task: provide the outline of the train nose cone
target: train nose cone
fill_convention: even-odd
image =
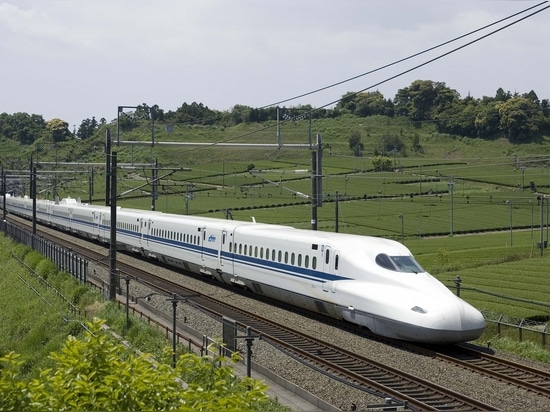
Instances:
[[[461,319],[462,325],[462,329],[467,340],[474,340],[480,337],[483,333],[485,329],[486,323],[484,318],[481,312],[466,302],[461,301],[462,312]]]
[[[435,330],[439,331],[440,343],[445,343],[464,342],[474,340],[480,337],[483,333],[485,329],[485,320],[481,312],[466,302],[457,298],[455,305],[449,305],[447,310],[443,311],[434,321],[431,327]]]

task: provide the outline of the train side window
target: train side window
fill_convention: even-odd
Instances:
[[[279,250],[278,253],[278,262],[281,262],[282,260],[282,251]]]
[[[298,254],[298,266],[302,266],[302,254]]]
[[[253,248],[251,244],[249,247],[249,256],[253,256]]]
[[[328,264],[329,264],[330,258],[330,251],[328,250],[326,250],[325,255],[325,263]]]
[[[270,252],[269,248],[266,248],[266,254],[265,252],[266,260],[269,260],[270,256]]]
[[[317,265],[317,258],[318,257],[314,256],[312,258],[312,268],[315,269],[316,269]]]
[[[245,244],[244,247],[244,255],[247,255],[248,245]]]
[[[337,253],[335,256],[335,270],[338,270],[339,262],[339,256]]]
[[[291,265],[295,265],[295,253],[293,253],[295,252],[291,253]]]
[[[309,268],[309,255],[305,255],[305,268]]]
[[[262,246],[260,249],[260,258],[263,259],[264,253],[264,249]]]
[[[285,251],[284,258],[284,262],[285,264],[288,263],[288,251]]]
[[[241,254],[242,254],[242,245],[243,244],[239,243],[239,249],[238,253]]]
[[[276,251],[275,249],[272,249],[272,253],[271,258],[272,261],[275,261]]]

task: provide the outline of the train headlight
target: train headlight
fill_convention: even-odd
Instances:
[[[411,308],[412,311],[423,314],[427,313],[427,311],[423,309],[424,308],[417,306],[415,306]]]

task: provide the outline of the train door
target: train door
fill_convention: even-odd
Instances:
[[[221,239],[219,244],[218,253],[218,258],[219,266],[222,267],[224,266],[224,261],[223,252],[226,246],[228,239],[228,234],[227,230],[223,229]]]
[[[93,220],[92,225],[92,233],[93,237],[98,238],[99,236],[99,213],[95,211],[93,213],[92,211],[92,216]]]
[[[151,219],[148,219],[144,224],[145,226],[143,230],[145,231],[145,240],[144,244],[147,246],[149,246],[149,244],[151,237],[153,229],[152,230],[152,225],[153,223]]]
[[[105,214],[103,213],[98,213],[96,214],[97,222],[97,228],[98,238],[101,239],[105,239],[105,221],[104,223],[105,218]]]
[[[52,224],[52,206],[53,205],[49,204],[47,206],[47,220],[48,224]]]
[[[323,291],[335,293],[336,289],[332,279],[338,274],[338,265],[339,255],[338,251],[333,251],[330,246],[325,245],[322,249],[323,254],[322,259],[322,265],[323,273],[327,276],[326,282],[323,283]]]
[[[205,226],[201,227],[203,228],[199,228],[199,232],[201,232],[200,241],[200,253],[201,261],[204,261],[205,259],[205,244],[207,237],[207,230]]]
[[[72,208],[68,208],[68,226],[71,230],[72,232],[73,228],[73,210]]]
[[[144,242],[144,236],[147,230],[147,222],[142,218],[138,218],[139,232],[138,242],[140,246],[143,246]]]

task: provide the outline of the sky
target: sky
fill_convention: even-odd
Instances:
[[[549,64],[550,8],[445,56],[438,57],[510,23],[513,19],[417,57],[368,75],[363,74],[443,43],[541,3],[539,9],[548,6],[548,2],[522,0],[305,0],[0,0],[0,113],[23,112],[42,115],[46,121],[57,117],[67,122],[71,131],[87,118],[116,120],[118,106],[157,105],[165,111],[174,111],[184,103],[197,102],[216,110],[229,110],[236,105],[262,107],[277,104],[288,107],[309,104],[315,107],[332,107],[345,93],[363,90],[379,91],[387,98],[394,98],[397,91],[418,79],[443,82],[462,96],[494,96],[498,88],[522,94],[534,90],[540,99],[550,98]]]

